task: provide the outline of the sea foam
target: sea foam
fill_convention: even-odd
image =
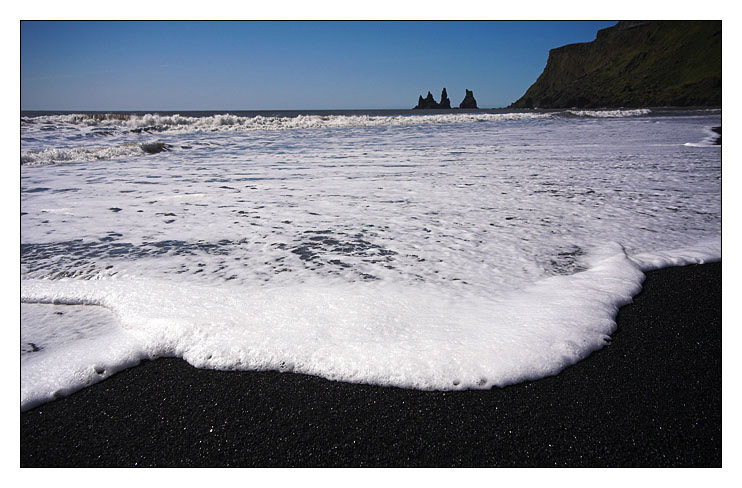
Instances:
[[[181,357],[196,367],[229,370],[281,370],[316,375],[335,380],[420,389],[448,390],[498,387],[555,374],[609,343],[618,309],[640,291],[644,268],[706,262],[720,259],[718,241],[708,241],[685,249],[628,258],[619,245],[608,246],[592,254],[590,269],[573,275],[548,277],[518,291],[489,297],[460,295],[428,286],[382,286],[366,283],[346,285],[315,283],[255,290],[226,286],[196,286],[173,282],[142,279],[102,280],[23,280],[20,299],[26,304],[65,304],[107,307],[115,316],[115,324],[106,333],[67,344],[53,344],[42,354],[25,356],[22,369],[22,410],[77,390],[143,360],[164,356]]]
[[[21,294],[24,303],[85,304],[107,307],[115,314],[118,330],[91,340],[75,341],[72,346],[50,344],[45,354],[29,355],[22,367],[22,408],[28,408],[106,377],[101,370],[111,373],[145,358],[178,355],[197,367],[221,369],[271,369],[307,373],[337,380],[422,389],[488,388],[553,374],[603,346],[614,327],[613,314],[639,290],[642,273],[617,247],[615,255],[598,262],[590,270],[568,277],[554,277],[538,282],[522,291],[488,298],[451,295],[431,287],[380,286],[372,284],[338,285],[307,284],[290,287],[248,290],[240,287],[202,287],[154,280],[58,281],[24,280]],[[534,303],[556,304],[549,307],[533,307]],[[62,363],[64,367],[50,367],[50,363]]]
[[[110,119],[121,128],[98,130],[105,116],[70,127],[58,119],[49,130],[22,129],[23,152],[136,144],[136,153],[109,160],[94,158],[71,163],[21,167],[21,371],[23,410],[81,388],[149,357],[176,356],[204,368],[296,371],[338,380],[423,389],[487,388],[554,374],[607,344],[617,309],[637,293],[646,269],[720,259],[720,153],[682,144],[703,137],[705,127],[720,125],[717,114],[698,117],[538,117],[402,125],[262,131],[202,131],[195,125],[181,132],[163,132],[159,141],[173,150],[146,155],[140,144],[152,141],[151,136],[129,130],[129,116]]]

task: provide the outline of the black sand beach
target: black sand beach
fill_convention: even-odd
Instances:
[[[697,266],[669,268],[648,273],[643,292],[619,312],[617,330],[610,345],[554,377],[489,391],[427,392],[333,382],[310,376],[269,372],[225,372],[195,369],[180,359],[160,359],[123,372],[87,389],[21,414],[21,466],[593,466],[721,466],[721,262]]]

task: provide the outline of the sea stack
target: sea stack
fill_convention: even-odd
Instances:
[[[442,90],[440,103],[436,102],[429,90],[425,98],[419,96],[417,105],[413,109],[451,109],[451,102],[448,96],[445,86]],[[458,108],[477,109],[477,103],[473,96],[473,92],[467,89],[465,97]]]
[[[473,95],[473,91],[466,89],[466,93],[465,97],[459,106],[459,108],[464,109],[478,109],[477,103]]]
[[[439,104],[439,108],[444,109],[450,109],[451,107],[451,103],[449,97],[448,99],[446,88],[444,87],[441,94],[441,100]]]
[[[418,105],[413,109],[435,109],[439,108],[439,104],[435,100],[429,90],[425,99],[420,96],[418,101]]]

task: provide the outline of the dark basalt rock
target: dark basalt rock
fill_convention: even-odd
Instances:
[[[458,108],[465,109],[478,109],[477,103],[473,95],[473,91],[466,89],[466,94],[464,98]]]
[[[439,104],[435,100],[429,90],[427,96],[424,100],[421,95],[419,98],[418,105],[413,109],[435,109],[440,108]]]
[[[451,102],[448,97],[446,88],[444,87],[441,94],[441,103],[436,102],[431,93],[429,91],[426,97],[419,96],[418,103],[413,109],[451,109]],[[473,97],[473,93],[467,90],[467,98],[464,100],[469,104],[465,107],[460,108],[477,108],[476,103]]]
[[[687,106],[721,106],[721,21],[621,21],[614,26],[598,31],[596,39],[591,42],[566,45],[551,50],[543,73],[521,98],[512,104],[509,108],[572,108]]]
[[[444,109],[450,109],[451,107],[450,99],[448,98],[446,88],[444,87],[441,94],[441,101],[439,105],[439,108]]]

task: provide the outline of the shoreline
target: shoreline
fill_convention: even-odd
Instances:
[[[711,130],[715,133],[719,136],[715,138],[714,143],[716,145],[721,145],[722,133],[722,128],[723,127],[720,126],[716,127],[712,127]]]
[[[147,361],[66,397],[21,413],[20,466],[519,466],[592,466],[721,466],[721,262],[648,271],[642,292],[618,312],[618,326],[610,344],[555,376],[501,388],[455,392],[424,391],[337,382],[296,373],[200,370],[175,357]]]

